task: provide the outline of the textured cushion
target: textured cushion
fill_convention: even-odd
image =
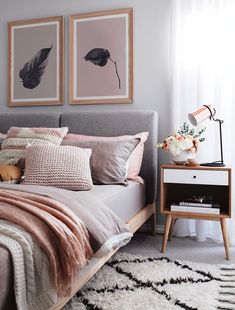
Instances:
[[[144,144],[146,141],[148,137],[149,133],[147,132],[142,132],[135,135],[128,135],[112,137],[89,136],[85,135],[75,134],[67,134],[64,139],[64,141],[68,141],[66,140],[73,141],[71,140],[78,141],[114,141],[112,142],[119,141],[125,141],[127,140],[139,138],[140,139],[138,144],[131,154],[129,160],[128,167],[127,178],[133,180],[143,183],[143,181],[139,174],[141,167],[144,149]]]
[[[109,141],[74,141],[64,140],[61,145],[71,145],[76,146],[82,148],[92,148],[91,163],[91,169],[93,182],[96,184],[122,184],[127,185],[127,163],[130,156],[136,146],[139,142],[139,139],[131,139],[124,141],[115,141],[117,142]]]
[[[89,163],[91,154],[91,149],[83,149],[71,146],[51,146],[33,146],[27,149],[26,155],[25,176],[24,184],[51,186],[72,190],[90,190],[93,184],[92,181],[90,167]]]
[[[31,128],[11,127],[8,132],[6,138],[2,144],[2,149],[0,153],[0,164],[17,164],[18,160],[25,157],[26,148],[29,146],[38,145],[59,145],[62,141],[68,130],[68,127],[58,128]]]
[[[1,149],[2,143],[3,143],[6,137],[6,134],[0,133],[0,151]]]
[[[2,143],[3,143],[5,139],[1,138],[0,139],[0,151],[2,147]]]
[[[21,180],[22,172],[20,168],[13,165],[0,165],[0,181],[3,182],[13,183],[17,183]]]

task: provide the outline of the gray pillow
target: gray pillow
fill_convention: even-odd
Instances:
[[[139,139],[132,139],[124,141],[74,141],[64,140],[60,145],[70,145],[82,148],[88,148],[92,149],[92,153],[90,162],[91,166],[91,172],[94,185],[95,184],[119,184],[128,185],[127,180],[127,176],[128,160],[131,154],[139,142]]]

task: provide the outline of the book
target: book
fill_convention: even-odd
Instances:
[[[212,203],[208,203],[192,202],[182,201],[178,203],[180,204],[178,205],[182,206],[186,206],[199,207],[210,208],[214,205]]]
[[[170,208],[172,212],[173,211],[184,212],[195,213],[212,214],[220,214],[220,208],[216,207],[207,208],[203,207],[191,206],[184,206],[177,204],[172,204]]]

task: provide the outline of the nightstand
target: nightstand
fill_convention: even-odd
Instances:
[[[226,256],[226,259],[229,260],[229,242],[226,223],[226,219],[231,217],[231,168],[205,167],[200,166],[192,167],[169,164],[169,165],[161,165],[160,202],[160,207],[161,213],[166,215],[166,220],[162,248],[162,253],[165,253],[167,241],[171,236],[172,227],[176,219],[180,218],[191,219],[209,220],[220,221],[223,237]],[[199,213],[195,207],[195,211],[186,212],[182,211],[172,211],[171,209],[173,204],[187,199],[194,196],[205,196],[212,197],[215,202],[220,206],[219,214],[212,214],[210,210],[205,211],[209,213]]]

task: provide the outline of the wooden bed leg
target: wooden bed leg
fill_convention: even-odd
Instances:
[[[156,206],[157,205],[153,204],[154,212],[152,216],[152,235],[155,236],[156,236]]]

